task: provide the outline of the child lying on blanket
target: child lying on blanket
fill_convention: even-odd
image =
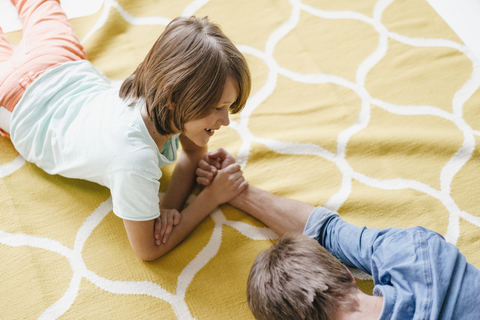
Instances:
[[[229,124],[229,111],[237,113],[244,107],[250,91],[251,79],[245,58],[217,26],[204,19],[194,17],[174,19],[160,36],[144,60],[130,77],[125,80],[118,93],[107,78],[86,59],[86,55],[60,5],[59,0],[11,0],[17,9],[24,28],[22,41],[17,49],[13,51],[0,28],[0,103],[3,117],[11,117],[11,124],[3,128],[2,134],[10,137],[15,147],[23,157],[49,173],[96,182],[109,188],[112,194],[114,214],[123,219],[132,249],[143,260],[153,260],[163,255],[184,239],[214,208],[238,195],[247,185],[238,164],[233,164],[219,171],[214,183],[204,189],[185,210],[181,210],[195,183],[195,171],[199,161],[207,150],[207,143],[216,130]],[[168,190],[160,204],[158,196],[161,168],[176,160],[180,141],[183,151],[179,156]]]
[[[274,245],[256,258],[251,269],[247,284],[247,301],[255,317],[260,320],[301,319],[373,319],[445,319],[477,320],[480,314],[480,270],[466,261],[465,257],[454,245],[447,243],[441,235],[423,227],[378,229],[374,228],[360,228],[343,221],[338,214],[321,207],[316,208],[306,203],[280,197],[249,185],[244,191],[228,203],[259,219],[283,237]],[[214,184],[222,165],[232,163],[233,158],[222,149],[214,153],[205,155],[199,165],[197,181],[204,185]],[[358,268],[371,275],[375,285],[373,296],[365,294],[356,287],[354,278],[345,265]]]

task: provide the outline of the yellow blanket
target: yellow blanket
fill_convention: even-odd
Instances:
[[[241,114],[233,116],[230,127],[221,130],[211,139],[210,150],[223,146],[237,157],[250,184],[283,196],[336,210],[349,222],[370,227],[407,227],[420,225],[433,229],[458,246],[470,262],[480,268],[480,171],[480,62],[425,0],[380,1],[314,0],[178,0],[106,0],[98,13],[72,19],[72,24],[92,63],[118,84],[134,70],[169,21],[179,15],[209,16],[212,21],[217,22],[247,57],[253,77],[253,89],[247,106]],[[200,224],[188,238],[169,254],[151,263],[140,261],[130,248],[122,221],[113,214],[109,190],[92,183],[49,175],[20,157],[8,139],[0,137],[0,319],[252,319],[246,300],[246,281],[251,264],[258,253],[272,244],[278,236],[257,220],[228,205],[222,205]],[[166,190],[173,166],[164,167],[160,193]],[[22,32],[10,32],[6,36],[14,45],[20,41]],[[371,280],[359,280],[361,289],[372,294]],[[364,275],[356,272],[357,279],[365,279]]]

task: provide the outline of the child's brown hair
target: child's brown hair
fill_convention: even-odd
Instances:
[[[287,234],[269,249],[261,253],[255,260],[249,275],[247,285],[247,298],[249,306],[256,319],[261,320],[278,320],[283,319],[298,320],[303,319],[320,320],[333,319],[334,308],[351,311],[358,309],[358,304],[353,295],[357,287],[351,281],[350,276],[344,265],[315,241],[301,234]]]
[[[183,131],[185,122],[203,118],[209,115],[221,98],[225,84],[228,78],[232,79],[237,87],[238,95],[237,99],[230,108],[231,113],[236,113],[242,110],[250,93],[251,83],[251,77],[245,58],[230,40],[224,35],[219,26],[209,22],[207,17],[200,19],[196,17],[180,17],[171,21],[135,72],[123,82],[120,91],[120,97],[135,102],[142,98],[146,100],[148,114],[160,134],[165,135],[171,134],[178,130]]]

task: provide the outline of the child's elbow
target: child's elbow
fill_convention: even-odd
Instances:
[[[161,255],[157,255],[145,253],[136,253],[137,257],[142,260],[146,262],[150,262],[154,261],[160,257],[161,257]]]
[[[156,246],[156,248],[152,248],[152,250],[144,250],[134,251],[137,257],[142,260],[146,262],[151,262],[161,257],[169,251],[163,250],[161,250],[159,246]]]
[[[141,254],[137,254],[137,257],[146,262],[152,262],[156,260],[156,259],[160,257],[161,256],[156,256]]]

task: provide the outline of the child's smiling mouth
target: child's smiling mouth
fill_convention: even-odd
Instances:
[[[208,134],[211,136],[213,135],[215,130],[214,129],[210,129],[206,128],[205,130],[207,133]]]

